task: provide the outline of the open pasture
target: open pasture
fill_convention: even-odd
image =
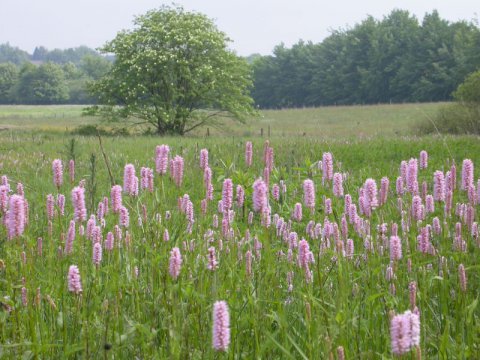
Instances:
[[[416,122],[432,118],[437,110],[441,107],[443,103],[420,103],[416,104],[404,104],[357,106],[335,106],[299,109],[267,110],[260,111],[258,119],[247,119],[245,125],[229,120],[222,120],[219,127],[209,127],[210,135],[215,136],[236,136],[255,137],[260,135],[263,128],[264,136],[268,135],[269,127],[271,137],[293,137],[302,136],[326,139],[335,138],[366,138],[374,136],[396,136],[412,134],[411,128]],[[10,130],[31,131],[69,132],[82,125],[92,125],[101,123],[98,118],[82,116],[82,110],[84,106],[71,105],[57,106],[22,106],[0,106],[0,129],[6,131]],[[123,124],[101,124],[107,127],[125,127],[132,133],[141,133],[147,129],[136,127],[131,123]],[[202,128],[191,135],[202,136],[206,135],[206,129]]]
[[[480,144],[476,138],[383,138],[354,140],[301,138],[272,139],[266,146],[263,139],[254,139],[251,166],[246,162],[246,138],[103,138],[103,154],[96,138],[71,138],[53,134],[5,132],[0,137],[0,173],[3,177],[0,240],[0,357],[11,358],[243,358],[325,359],[329,358],[391,358],[396,353],[406,353],[405,358],[479,358],[479,258],[477,168],[468,168],[462,176],[463,159],[471,159],[476,166],[480,163]],[[428,151],[428,167],[419,159],[420,150]],[[159,147],[160,143],[169,145],[168,162]],[[434,171],[441,171],[445,181],[434,183]],[[61,160],[64,180],[59,184],[60,170],[55,159]],[[70,160],[74,160],[75,172],[70,179]],[[452,165],[456,163],[456,181],[452,180]],[[407,161],[407,170],[399,171],[403,160]],[[204,149],[208,149],[208,170],[206,164]],[[331,167],[327,153],[334,155]],[[471,191],[461,190],[466,182]],[[398,176],[404,183],[396,186]]]

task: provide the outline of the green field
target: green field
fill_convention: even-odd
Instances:
[[[223,136],[171,137],[138,136],[102,138],[103,152],[97,137],[75,137],[64,131],[93,120],[80,117],[80,107],[0,107],[0,157],[0,175],[8,176],[11,200],[21,182],[28,205],[28,221],[22,233],[6,239],[11,220],[0,202],[0,359],[84,358],[125,359],[338,359],[337,350],[342,347],[347,359],[394,359],[390,318],[409,310],[419,312],[420,338],[410,344],[403,358],[480,358],[479,264],[480,248],[479,235],[467,221],[479,222],[477,201],[461,189],[463,159],[471,159],[476,166],[471,181],[476,187],[480,163],[480,143],[476,137],[409,136],[409,126],[423,116],[431,116],[439,104],[420,104],[266,111],[258,122],[223,130]],[[114,249],[106,249],[106,239],[121,219],[110,210],[103,218],[97,213],[99,201],[110,197],[112,184],[124,185],[124,166],[132,163],[140,182],[141,167],[155,168],[155,146],[168,143],[171,158],[179,154],[184,160],[183,184],[176,186],[170,174],[155,174],[153,192],[140,189],[138,196],[122,193],[122,202],[130,216],[129,225],[121,227],[122,238],[115,237]],[[434,194],[433,173],[437,170],[446,173],[455,162],[457,178],[450,212],[444,212],[444,201],[435,201],[433,211],[420,220],[414,219],[412,193],[397,194],[395,185],[401,161],[419,157],[421,149],[429,152],[428,168],[419,170],[416,179],[420,189],[425,181],[428,194]],[[333,154],[333,172],[342,173],[344,193],[351,195],[358,212],[357,225],[347,222],[347,234],[324,233],[312,236],[306,229],[310,221],[324,228],[342,228],[346,198],[335,196],[331,180],[324,182],[320,162],[325,151]],[[84,181],[87,217],[97,216],[100,238],[91,239],[80,233],[80,226],[87,227],[87,221],[76,221],[72,252],[66,252],[69,225],[74,216],[72,189]],[[266,137],[269,123],[274,160],[269,175],[268,206],[259,212],[254,212],[253,182],[265,175],[264,138],[258,138],[262,126]],[[222,299],[229,305],[230,341],[225,352],[212,348],[213,304]],[[379,191],[382,177],[390,179],[386,202],[372,210],[372,215],[360,213],[359,190],[369,178],[374,179]],[[204,173],[199,165],[200,149],[208,149],[213,197],[203,214],[200,203],[206,196]],[[436,218],[441,222],[441,234],[431,233],[429,253],[420,252],[418,237]],[[233,213],[218,211],[225,179],[233,180]],[[295,203],[303,204],[303,218],[277,234],[275,217],[291,220]],[[389,244],[393,224],[398,224],[402,258],[391,260]],[[83,292],[69,292],[67,274],[71,265],[78,265]],[[46,204],[48,195],[66,195],[64,216],[55,204],[53,217],[49,219]],[[315,184],[315,206],[313,211],[305,207],[303,181],[310,178]],[[171,250],[177,246],[182,254],[182,263],[178,279],[170,275]],[[53,182],[52,160],[61,159],[64,169],[63,185],[56,187]],[[188,218],[177,201],[187,193],[192,204],[194,221],[190,232]],[[300,261],[299,242],[305,238],[312,254],[307,266]],[[253,141],[253,166],[245,165],[245,142]],[[103,259],[94,265],[92,251],[96,241],[103,245]],[[470,221],[456,210],[456,203],[477,211]],[[273,185],[285,181],[286,190],[277,201],[272,194]],[[245,205],[240,207],[235,200],[237,184],[245,190]],[[214,247],[219,268],[209,270],[209,250]],[[466,269],[467,283],[463,292],[459,274],[460,264]],[[75,181],[69,181],[68,163],[75,158]],[[332,213],[326,212],[326,198],[332,201]],[[250,272],[246,261],[248,252],[253,254]],[[169,231],[170,241],[163,241],[165,229]],[[348,243],[354,246],[351,256],[346,252]],[[415,301],[409,288],[416,283]],[[253,223],[248,223],[248,212],[253,211]],[[270,206],[270,226],[265,226]],[[390,265],[393,277],[385,276]],[[420,190],[422,206],[427,204]],[[7,210],[14,206],[7,200]]]
[[[229,121],[225,121],[220,128],[210,127],[210,135],[260,136],[262,128],[266,137],[270,129],[270,136],[302,136],[322,138],[341,137],[355,137],[362,138],[380,135],[393,136],[410,134],[412,125],[432,117],[443,103],[423,103],[421,104],[402,104],[366,106],[345,106],[297,109],[273,110],[261,111],[258,118],[247,120],[246,124]],[[81,116],[83,106],[0,106],[0,129],[5,130],[11,129],[20,130],[36,130],[60,132],[71,131],[80,125],[97,124],[99,120],[95,118]],[[136,128],[128,124],[115,124],[115,126],[125,126],[133,133],[144,132],[146,128]],[[202,128],[193,135],[201,136],[206,134],[206,128]],[[105,123],[107,127],[113,125]]]

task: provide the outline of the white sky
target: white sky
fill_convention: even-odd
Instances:
[[[319,42],[329,35],[329,29],[345,28],[361,21],[368,15],[381,18],[395,8],[407,10],[421,19],[425,13],[437,8],[441,17],[451,21],[479,19],[480,1],[476,0],[355,0],[338,0],[334,1],[312,0],[177,0],[176,4],[182,5],[185,9],[199,11],[214,19],[219,29],[225,32],[234,42],[230,45],[240,55],[249,55],[253,53],[270,54],[274,46],[284,42],[288,47],[300,40]],[[49,49],[74,47],[85,45],[95,48],[114,38],[118,30],[131,28],[134,15],[140,15],[163,4],[171,4],[171,1],[137,0],[0,0],[0,43],[8,42],[12,45],[32,53],[36,46],[43,45]]]

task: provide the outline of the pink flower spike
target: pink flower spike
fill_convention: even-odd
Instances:
[[[138,195],[138,179],[135,174],[135,169],[134,165],[130,164],[127,164],[124,169],[124,177],[123,190],[125,193],[133,196]]]
[[[73,184],[75,180],[75,163],[73,159],[72,158],[69,162],[69,171],[70,183]]]
[[[407,352],[409,349],[410,342],[407,335],[409,324],[405,321],[406,319],[401,315],[397,315],[392,318],[390,327],[392,352],[396,355],[401,355]]]
[[[462,177],[461,190],[468,190],[468,188],[474,184],[474,166],[472,160],[468,159],[464,159],[466,160],[463,160],[462,171]]]
[[[373,209],[375,208],[379,205],[377,195],[378,197],[378,192],[376,183],[374,179],[369,178],[365,181],[364,190],[365,188],[364,195],[368,204],[371,206],[369,207]]]
[[[119,222],[120,226],[127,227],[129,227],[129,213],[127,208],[123,206],[122,205],[119,211]]]
[[[409,160],[407,170],[406,179],[407,187],[408,191],[414,194],[418,192],[418,160],[413,158]]]
[[[223,183],[222,196],[223,211],[227,211],[231,209],[232,208],[233,200],[233,183],[231,179],[225,179]]]
[[[26,218],[25,213],[26,213],[25,204],[25,200],[22,196],[14,194],[9,199],[9,209],[5,218],[6,222],[8,239],[12,239],[23,234],[25,227],[26,222]]]
[[[209,247],[208,250],[208,260],[207,269],[211,271],[215,271],[218,267],[218,262],[216,258],[216,252],[215,247]]]
[[[213,331],[212,342],[213,348],[217,351],[227,351],[230,341],[230,319],[228,306],[225,301],[218,301],[214,303],[213,312]]]
[[[434,200],[432,195],[427,195],[425,199],[425,207],[426,213],[433,213],[434,211]]]
[[[114,236],[112,232],[108,232],[106,237],[105,244],[105,249],[108,251],[112,251],[114,247]]]
[[[389,188],[389,181],[388,177],[384,177],[381,179],[380,198],[380,205],[384,205],[387,201]]]
[[[95,242],[97,243],[94,243],[93,250],[92,258],[94,265],[98,266],[101,263],[102,259],[102,247],[100,243],[99,242]]]
[[[244,204],[245,196],[245,192],[242,186],[241,185],[237,185],[236,190],[236,196],[237,206],[238,208],[242,208]]]
[[[80,294],[82,291],[81,279],[78,267],[74,265],[69,266],[68,279],[68,290],[76,294]]]
[[[304,197],[304,202],[305,206],[311,210],[313,212],[315,208],[315,189],[313,181],[309,179],[308,179],[303,182]]]
[[[56,202],[60,212],[60,216],[64,216],[65,212],[64,213],[65,205],[65,196],[62,194],[58,194],[57,196],[57,200]]]
[[[245,151],[245,162],[247,167],[248,167],[252,166],[253,158],[253,147],[252,142],[248,141],[250,142],[246,142]]]
[[[169,269],[169,273],[175,281],[178,277],[180,273],[182,262],[182,258],[179,247],[175,247],[171,250],[170,254]]]
[[[57,188],[61,187],[63,183],[63,166],[61,160],[57,159],[55,159],[52,163],[53,176],[53,180],[54,184]]]
[[[172,167],[172,175],[175,183],[178,188],[182,185],[184,173],[184,159],[180,156],[176,155],[172,161],[171,165]]]
[[[54,217],[54,203],[55,205],[54,197],[52,194],[48,194],[47,197],[46,204],[47,214],[47,218],[48,220],[52,220]]]
[[[434,174],[434,188],[433,192],[434,200],[437,201],[444,201],[445,199],[445,180],[443,172],[436,170]]]
[[[203,171],[209,164],[209,154],[207,149],[201,149],[200,154],[200,167]]]
[[[73,206],[74,208],[74,218],[75,222],[82,222],[86,220],[87,218],[87,211],[85,205],[85,194],[84,196],[85,189],[82,187],[74,187],[71,193]]]
[[[275,201],[279,201],[280,199],[280,188],[278,184],[274,184],[272,187],[272,196]]]
[[[424,150],[423,149],[420,153],[420,169],[426,169],[428,166],[428,153]]]
[[[399,260],[402,258],[402,246],[400,238],[397,236],[391,236],[390,239],[390,258],[392,261]]]
[[[75,225],[75,221],[71,219],[67,235],[67,237],[65,245],[64,253],[67,254],[67,255],[72,253],[73,249],[73,245],[75,238],[76,232]]]
[[[260,178],[255,181],[253,185],[253,208],[255,212],[260,212],[265,208],[266,208],[268,204],[267,193],[267,187],[264,181]]]
[[[323,153],[322,160],[322,171],[323,175],[322,178],[322,183],[324,183],[333,179],[333,158],[331,153],[327,152],[328,153]]]
[[[298,222],[301,222],[302,218],[302,204],[300,203],[296,203],[294,207],[294,210],[292,215],[292,219]]]
[[[163,175],[167,173],[168,165],[168,160],[170,149],[168,145],[161,145],[156,147],[156,156],[155,160],[156,168],[156,172],[160,174],[161,175]]]
[[[111,189],[111,198],[112,210],[115,214],[119,212],[121,207],[122,207],[122,189],[120,185],[114,185]]]
[[[343,182],[343,177],[341,173],[335,173],[333,177],[333,192],[334,196],[338,197],[342,197],[344,195]]]

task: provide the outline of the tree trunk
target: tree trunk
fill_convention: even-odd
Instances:
[[[164,136],[165,134],[165,124],[162,118],[158,117],[155,125],[156,129],[156,132],[158,136]]]

